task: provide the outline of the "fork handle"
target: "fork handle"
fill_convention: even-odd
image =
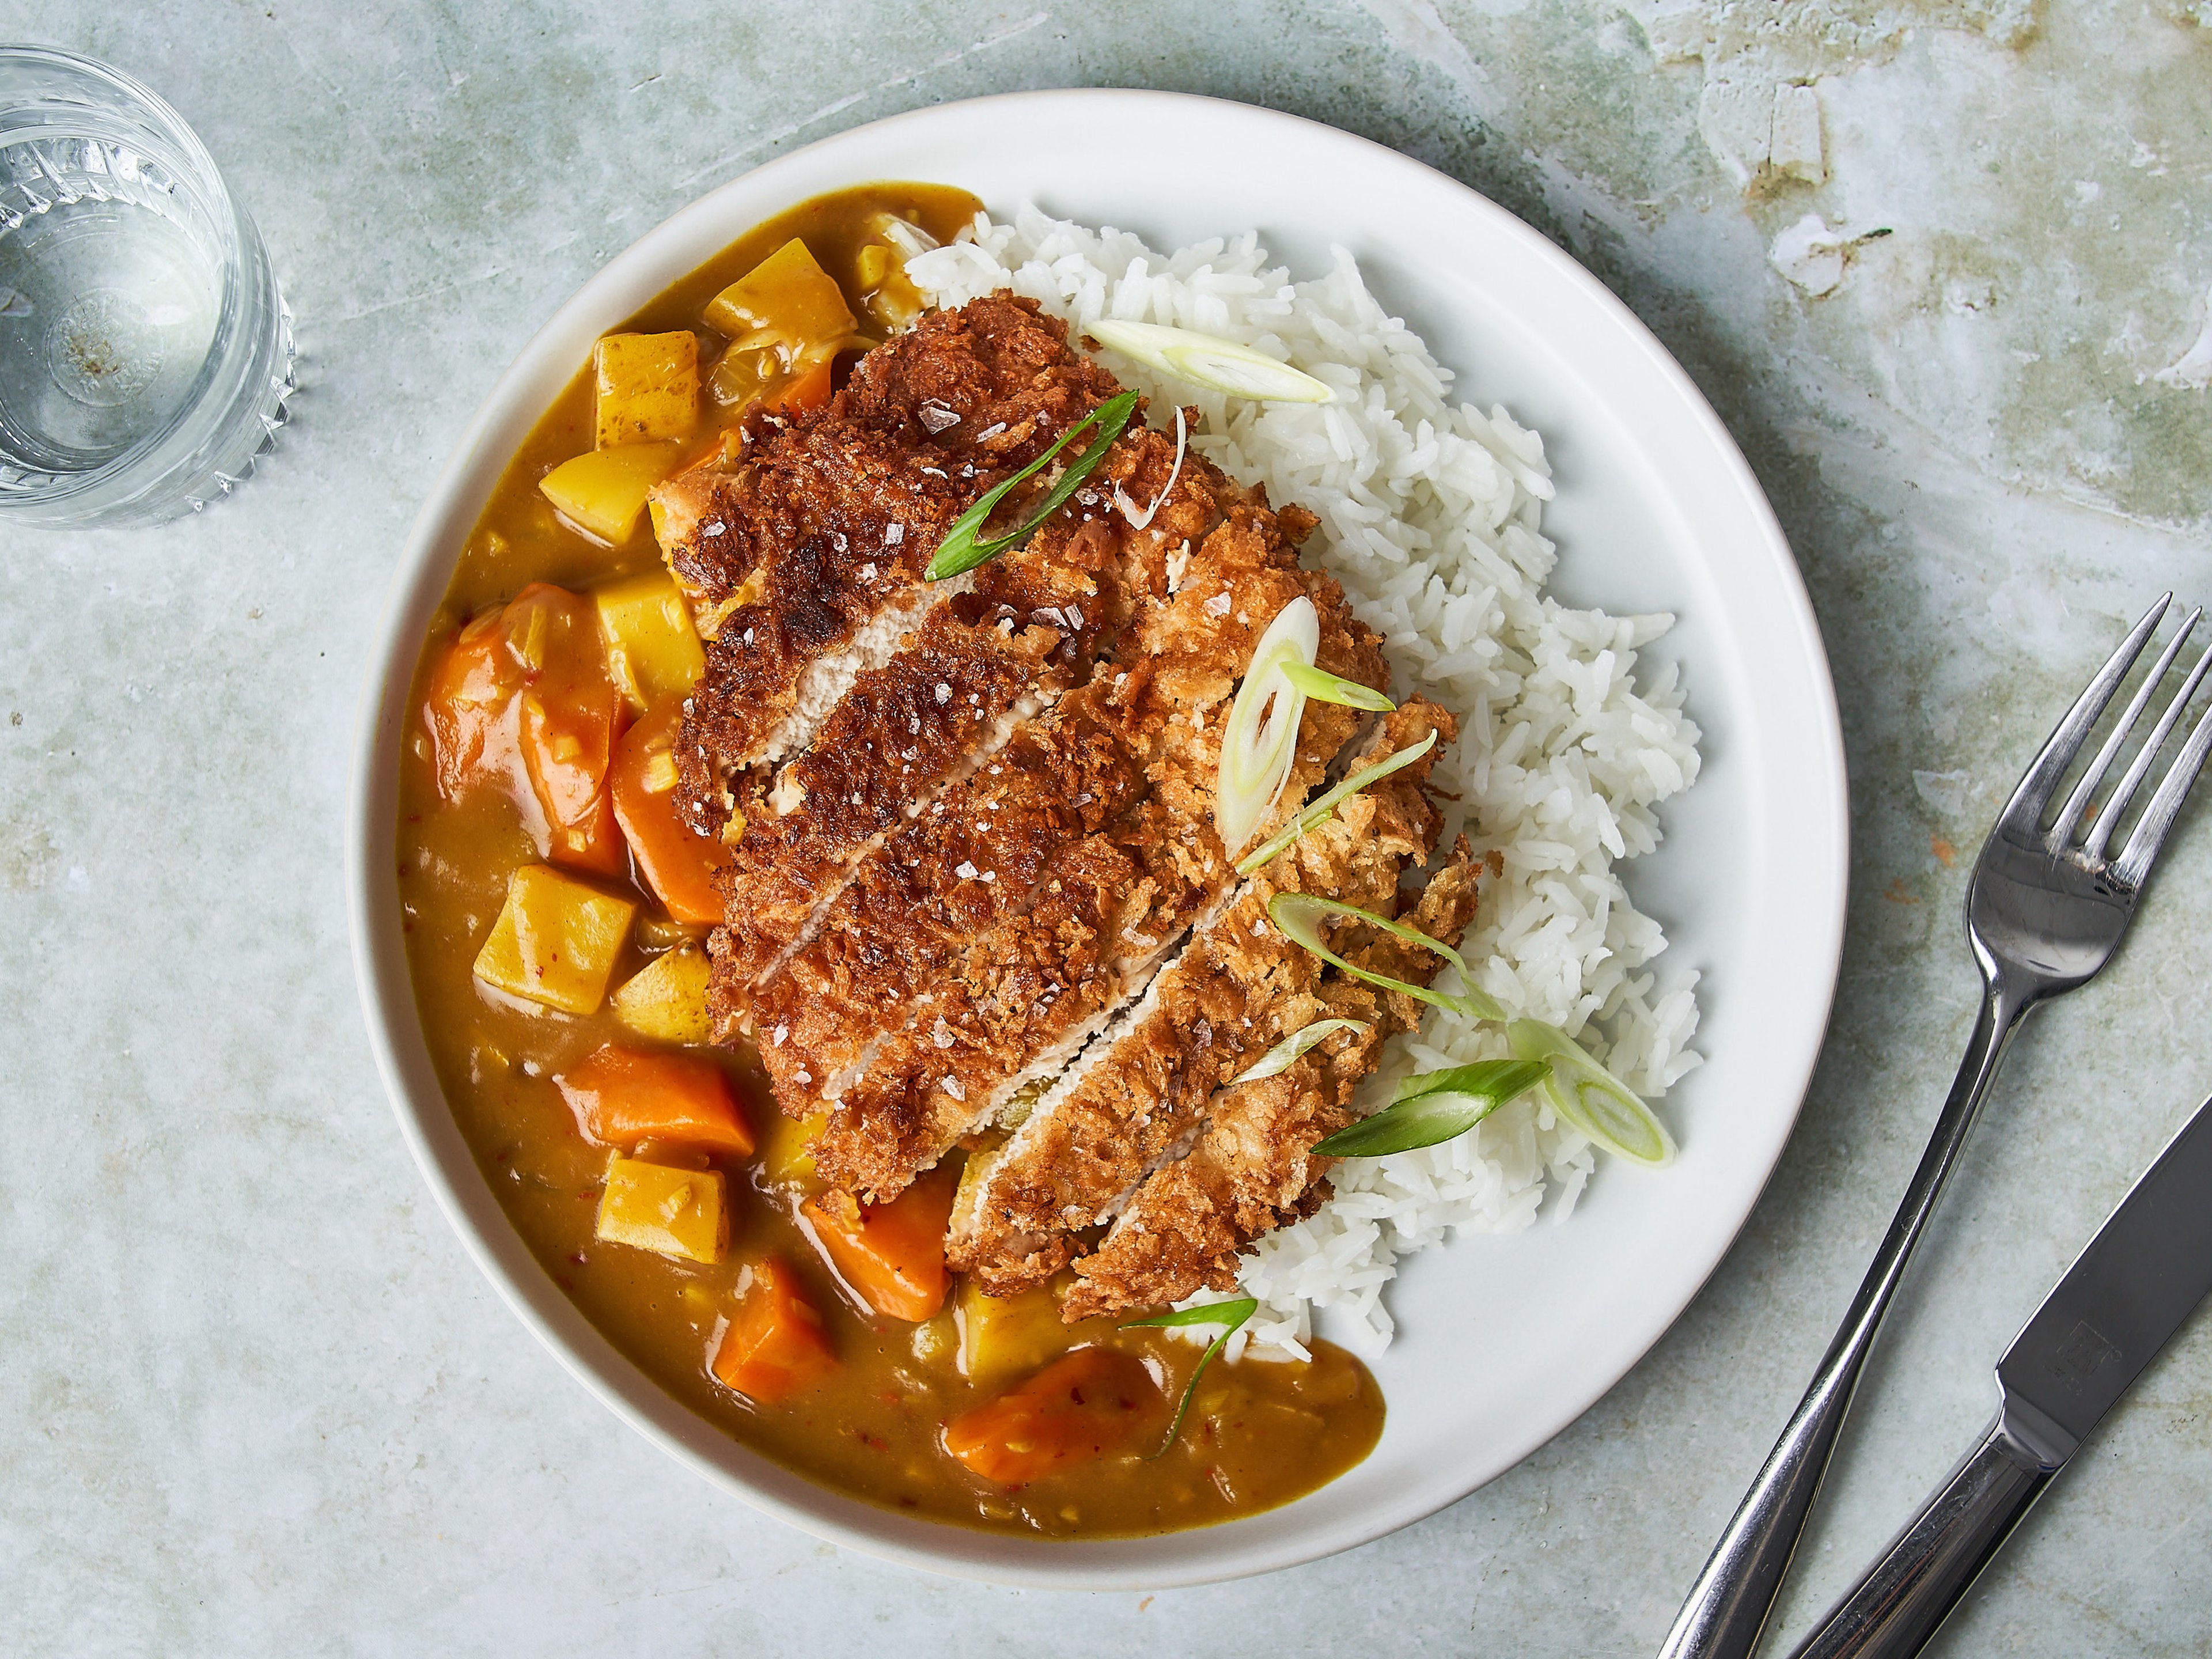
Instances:
[[[1993,977],[1988,983],[1966,1055],[1906,1194],[1838,1332],[1802,1399],[1706,1563],[1660,1650],[1660,1659],[1748,1659],[1758,1642],[1817,1495],[1869,1353],[1914,1249],[1938,1201],[2010,1038],[2033,1000]]]

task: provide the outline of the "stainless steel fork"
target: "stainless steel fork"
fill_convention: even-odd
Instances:
[[[2170,606],[2170,592],[2152,606],[2084,690],[2023,776],[1979,854],[1966,899],[1967,935],[1985,983],[1978,1016],[1965,1058],[1902,1205],[1809,1388],[1706,1564],[1661,1650],[1661,1659],[1747,1659],[1755,1647],[1813,1505],[1865,1361],[1911,1256],[1941,1195],[2011,1036],[2027,1011],[2088,981],[2106,965],[2126,928],[2152,865],[2212,744],[2212,708],[2195,726],[2116,858],[2107,854],[2120,819],[2212,665],[2212,649],[2199,656],[2106,801],[2082,828],[2100,786],[2203,614],[2191,609],[2047,828],[2044,820],[2061,781]]]

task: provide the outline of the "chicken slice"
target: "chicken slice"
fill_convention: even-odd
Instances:
[[[748,988],[775,973],[811,942],[857,871],[896,829],[938,806],[951,789],[1007,758],[1000,752],[1073,686],[1083,684],[1121,636],[1145,588],[1164,580],[1162,534],[1205,532],[1219,517],[1212,495],[1199,480],[1178,484],[1157,530],[1143,537],[1121,520],[1085,513],[1080,504],[1057,515],[1024,545],[995,557],[977,572],[972,587],[938,604],[888,662],[861,675],[804,752],[783,766],[748,802],[721,888],[727,929],[713,945],[723,1018],[740,1020]],[[1107,466],[1108,476],[1166,477],[1173,459],[1164,438],[1139,428],[1118,445]]]
[[[1312,1212],[1327,1196],[1326,1173],[1333,1160],[1313,1153],[1316,1144],[1353,1120],[1352,1100],[1389,1036],[1418,1027],[1423,1004],[1330,969],[1316,994],[1294,998],[1285,1024],[1339,1018],[1362,1021],[1369,1030],[1335,1033],[1279,1074],[1224,1089],[1212,1102],[1205,1126],[1188,1154],[1146,1176],[1096,1251],[1074,1263],[1078,1282],[1061,1300],[1063,1318],[1070,1321],[1180,1300],[1203,1288],[1227,1290],[1236,1284],[1238,1255],[1253,1240]],[[1406,921],[1431,937],[1455,945],[1474,915],[1480,871],[1462,836]],[[1426,984],[1441,965],[1434,953],[1361,923],[1340,928],[1332,947],[1364,968],[1407,982]]]
[[[1133,630],[1146,652],[1129,685],[1130,731],[1150,749],[1150,796],[1129,816],[1047,865],[1035,908],[982,939],[921,1018],[878,1048],[816,1144],[817,1167],[836,1182],[888,1197],[1030,1085],[1052,1075],[1135,995],[1188,930],[1204,926],[1226,902],[1236,877],[1212,827],[1221,732],[1237,678],[1261,632],[1292,598],[1310,597],[1321,617],[1323,666],[1370,684],[1382,681],[1379,641],[1352,619],[1335,580],[1297,568],[1264,507],[1240,507],[1206,544],[1172,600]],[[1304,714],[1291,776],[1269,829],[1297,807],[1361,723],[1360,716],[1339,705],[1310,702]]]
[[[934,1082],[941,1035],[972,1018],[999,1031],[1008,1019],[1006,975],[1041,960],[1030,909],[1049,902],[1040,927],[1097,931],[1107,914],[1079,901],[1085,878],[1114,865],[1105,842],[1087,850],[1048,893],[1056,860],[1092,836],[1124,842],[1133,867],[1169,878],[1141,890],[1162,910],[1154,922],[1130,924],[1165,949],[1221,887],[1225,869],[1211,832],[1215,750],[1227,703],[1261,630],[1291,599],[1310,594],[1323,617],[1323,665],[1374,684],[1384,673],[1378,641],[1352,621],[1334,580],[1301,569],[1262,501],[1200,463],[1184,472],[1212,498],[1220,524],[1188,554],[1158,548],[1146,532],[1116,531],[1158,557],[1141,575],[1148,585],[1113,656],[1036,722],[1016,732],[992,764],[945,794],[856,866],[806,941],[771,976],[739,990],[718,966],[715,1009],[749,1018],[780,1105],[799,1116],[851,1095],[856,1120],[890,1110],[899,1121],[916,1120],[921,1107],[890,1102]],[[1300,764],[1316,777],[1352,729],[1347,712],[1317,703]],[[1070,955],[1059,968],[1041,968],[1038,994],[1103,966]],[[1147,802],[1158,804],[1141,833],[1116,823]],[[1147,976],[1157,956],[1121,962],[1114,973]],[[979,1025],[965,1046],[1004,1047]],[[969,962],[970,995],[947,1002]],[[1117,981],[1094,987],[1116,1006],[1123,995]],[[1139,890],[1131,886],[1107,907],[1120,914]],[[1040,1063],[1048,1042],[1014,1066]],[[1157,834],[1175,854],[1140,844]],[[894,1176],[894,1191],[924,1162]]]
[[[1187,1140],[1215,1091],[1298,1026],[1285,1019],[1311,1004],[1324,964],[1272,927],[1266,908],[1279,891],[1314,891],[1385,914],[1395,908],[1401,872],[1429,857],[1439,821],[1423,789],[1437,750],[1343,803],[1337,813],[1243,884],[1231,903],[1154,981],[1133,1014],[1085,1051],[1000,1149],[970,1157],[948,1237],[948,1259],[994,1295],[1008,1296],[1049,1279],[1079,1248],[1073,1232],[1103,1222],[1148,1171]],[[1442,746],[1456,734],[1452,716],[1437,705],[1415,698],[1382,723],[1351,766],[1365,766],[1436,733]]]
[[[825,408],[793,419],[762,410],[747,416],[735,466],[684,474],[654,492],[655,521],[665,558],[692,598],[709,640],[707,671],[688,702],[678,757],[685,820],[704,833],[719,833],[732,802],[759,792],[732,785],[732,775],[801,750],[862,674],[884,664],[944,592],[922,583],[922,572],[949,526],[992,487],[1035,459],[1071,425],[1119,390],[1109,374],[1070,347],[1064,325],[1028,301],[996,295],[924,319],[910,332],[868,354]]]

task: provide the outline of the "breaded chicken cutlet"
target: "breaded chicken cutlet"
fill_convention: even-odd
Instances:
[[[709,1000],[719,1038],[754,1042],[783,1112],[827,1119],[811,1147],[820,1176],[860,1200],[886,1202],[959,1146],[973,1146],[948,1243],[949,1260],[1001,1294],[1075,1267],[1066,1304],[1093,1313],[1175,1298],[1224,1279],[1244,1243],[1318,1201],[1325,1166],[1310,1148],[1348,1117],[1352,1091],[1386,1036],[1417,1015],[1288,942],[1264,920],[1274,892],[1321,893],[1456,939],[1472,912],[1474,878],[1463,841],[1421,894],[1399,896],[1435,851],[1425,762],[1395,773],[1241,883],[1212,817],[1224,723],[1259,638],[1287,605],[1305,599],[1319,618],[1318,666],[1376,690],[1389,684],[1380,640],[1352,617],[1340,584],[1297,562],[1312,516],[1269,501],[1138,416],[1076,492],[1023,542],[965,575],[931,584],[922,573],[951,523],[1121,388],[1031,301],[996,295],[931,317],[864,359],[825,408],[802,416],[750,416],[734,461],[661,486],[654,518],[668,560],[713,630],[706,674],[684,708],[678,790],[685,821],[728,843]],[[1336,703],[1306,702],[1287,780],[1255,838],[1281,827],[1364,739],[1362,763],[1455,728],[1448,713],[1417,700],[1382,722]],[[1278,1039],[1335,1009],[1359,1009],[1369,1032],[1323,1043],[1267,1087],[1231,1080]],[[1397,976],[1426,982],[1437,960],[1385,935],[1339,946],[1389,957]],[[992,523],[1016,523],[1057,473],[1019,485]]]

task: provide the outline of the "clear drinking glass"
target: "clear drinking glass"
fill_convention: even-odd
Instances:
[[[290,322],[258,230],[228,192],[210,154],[175,110],[137,81],[99,62],[58,50],[0,46],[0,522],[57,526],[157,522],[198,509],[235,487],[270,444],[296,386]]]

